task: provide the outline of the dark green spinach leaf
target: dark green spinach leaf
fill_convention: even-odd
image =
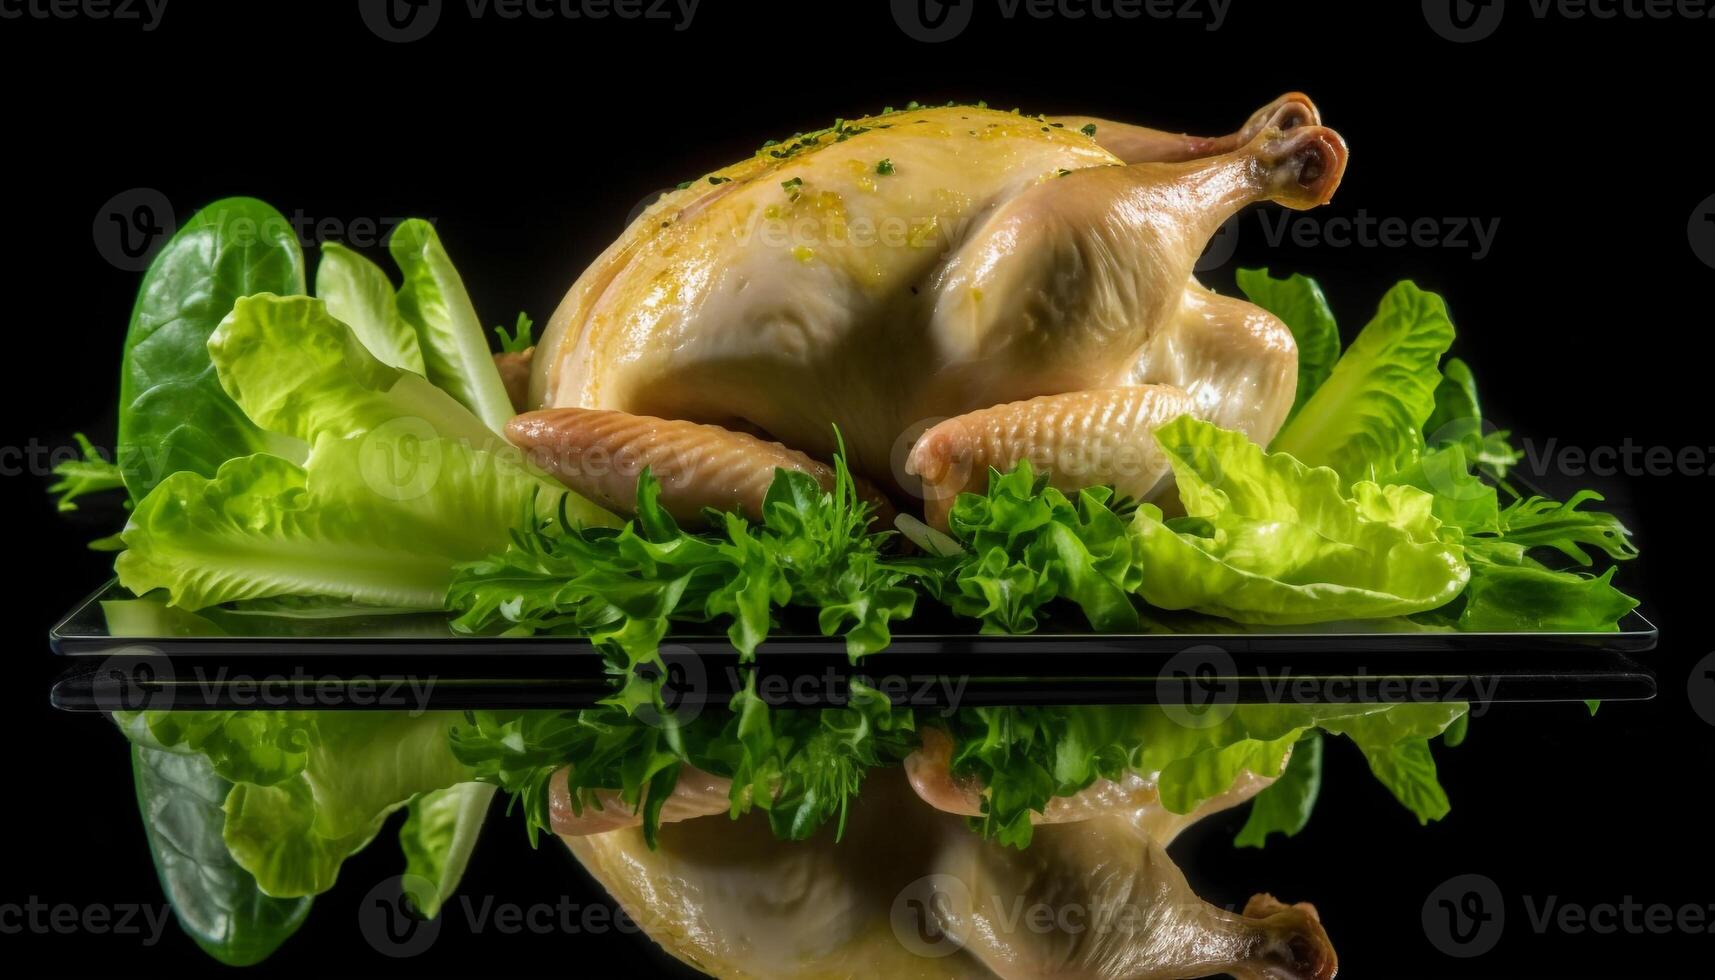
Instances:
[[[137,798],[161,884],[184,931],[211,956],[230,966],[249,966],[265,959],[297,930],[307,916],[311,898],[279,899],[262,894],[253,876],[235,863],[223,841],[223,804],[232,784],[216,774],[208,760],[200,754],[182,754],[132,745],[133,765]]]
[[[220,464],[231,458],[268,450],[300,462],[306,451],[292,440],[266,433],[251,422],[223,390],[206,349],[208,338],[240,297],[263,292],[287,295],[304,293],[304,259],[293,228],[274,208],[251,198],[228,198],[209,205],[192,217],[155,258],[144,278],[131,318],[122,367],[117,460],[132,500],[139,500],[171,473],[188,470],[211,478]]]

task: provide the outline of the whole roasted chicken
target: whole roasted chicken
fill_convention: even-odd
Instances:
[[[757,514],[776,467],[801,468],[829,484],[838,445],[879,506],[918,506],[940,524],[955,494],[1026,457],[1064,490],[1104,483],[1144,500],[1161,491],[1169,468],[1151,432],[1186,412],[1268,443],[1294,400],[1298,351],[1286,326],[1258,307],[1205,290],[1191,273],[1208,239],[1240,208],[1263,199],[1300,209],[1327,202],[1344,172],[1346,148],[1304,95],[1288,94],[1258,111],[1234,134],[1199,138],[1081,117],[1033,117],[972,107],[910,108],[799,135],[661,197],[577,279],[532,355],[502,364],[520,409],[507,434],[575,490],[619,511],[629,509],[644,466],[662,482],[662,504],[683,520],[711,506]],[[658,844],[646,845],[635,812],[614,797],[601,807],[573,807],[562,773],[550,792],[554,830],[654,939],[696,967],[727,977],[974,977],[1181,978],[1226,973],[1246,978],[1332,978],[1337,960],[1314,909],[1258,895],[1239,913],[1199,901],[1164,850],[1181,828],[1202,816],[1246,801],[1279,773],[1249,773],[1189,816],[1165,811],[1147,772],[1050,802],[1026,851],[981,840],[963,820],[982,811],[984,788],[953,777],[948,737],[932,728],[902,768],[872,775],[848,818],[844,840],[778,841],[760,816],[729,821],[729,781],[688,769],[661,808]],[[1079,911],[1077,922],[1039,922],[1039,909]]]
[[[1314,908],[1255,894],[1240,913],[1199,900],[1165,850],[1179,832],[1199,819],[1247,801],[1274,779],[1248,773],[1190,814],[1175,815],[1160,805],[1153,776],[1134,774],[1119,782],[1101,781],[1075,797],[1057,798],[1037,817],[1032,843],[1022,851],[980,838],[962,818],[979,813],[981,787],[959,783],[948,770],[950,740],[928,728],[923,746],[901,769],[880,770],[867,779],[837,841],[829,827],[809,841],[778,841],[763,815],[728,820],[730,783],[706,773],[684,774],[664,808],[656,847],[648,846],[635,818],[616,800],[575,813],[562,778],[551,787],[552,824],[573,852],[643,930],[675,956],[718,977],[781,980],[840,978],[1168,980],[1226,974],[1245,980],[1330,980],[1337,972],[1337,958]]]
[[[1305,97],[1293,93],[1274,101],[1228,137],[1191,137],[1083,117],[1037,117],[973,107],[914,108],[851,121],[764,147],[754,156],[662,196],[579,277],[548,325],[529,365],[528,392],[507,433],[574,490],[618,510],[630,509],[639,471],[648,466],[663,485],[662,503],[679,518],[695,518],[706,505],[756,514],[776,466],[804,469],[829,482],[836,439],[878,503],[917,504],[938,524],[955,494],[986,479],[987,470],[1028,458],[1063,489],[1102,484],[1147,500],[1169,471],[1151,430],[1186,412],[1268,442],[1294,399],[1297,353],[1289,330],[1263,309],[1205,290],[1191,275],[1206,242],[1239,208],[1264,199],[1302,210],[1328,201],[1341,178],[1347,150]]]

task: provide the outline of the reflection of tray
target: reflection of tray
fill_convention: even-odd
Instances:
[[[815,706],[841,702],[850,679],[863,678],[902,704],[933,707],[1009,704],[1095,704],[1320,703],[1457,700],[1482,701],[1638,700],[1655,696],[1654,675],[1626,655],[1655,648],[1656,626],[1634,611],[1615,633],[1464,633],[1430,630],[1402,621],[1250,628],[1200,617],[1166,617],[1138,635],[1042,633],[1026,636],[896,633],[891,649],[850,665],[841,639],[783,634],[767,641],[757,653],[758,693],[776,705]],[[590,706],[613,690],[602,659],[586,640],[560,637],[473,637],[454,634],[440,616],[371,616],[329,620],[217,613],[156,618],[148,635],[113,636],[102,603],[133,599],[112,582],[77,607],[49,633],[54,651],[74,660],[51,693],[55,705],[66,710],[258,708],[331,709],[438,709]],[[738,655],[722,636],[671,636],[663,645],[671,698],[678,704],[726,704],[741,681]]]

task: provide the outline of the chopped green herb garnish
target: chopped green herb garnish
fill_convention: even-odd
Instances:
[[[894,174],[895,169],[890,159],[884,158],[876,164],[875,171],[878,175],[888,176]]]
[[[497,326],[492,329],[499,339],[502,352],[509,353],[522,353],[533,347],[533,321],[524,312],[518,312],[512,333],[508,334],[504,326]]]
[[[92,444],[82,432],[73,435],[81,453],[81,458],[59,463],[52,468],[52,473],[59,479],[48,488],[49,493],[58,495],[56,506],[60,512],[77,511],[76,498],[88,494],[124,488],[120,468]]]
[[[1098,127],[1093,123],[1080,127],[1080,132],[1089,137],[1094,137]]]
[[[722,184],[727,182],[731,182],[731,178],[720,176],[714,176],[712,175],[707,178],[709,184],[714,185]]]

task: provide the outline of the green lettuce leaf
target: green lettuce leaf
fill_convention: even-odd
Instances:
[[[1372,772],[1383,785],[1424,824],[1443,818],[1450,811],[1450,803],[1438,780],[1436,767],[1427,738],[1411,738],[1385,746],[1370,746],[1360,743]]]
[[[334,318],[348,325],[369,351],[386,364],[422,376],[426,370],[416,333],[399,313],[396,292],[386,274],[379,266],[344,246],[332,242],[322,245],[315,281],[315,294],[323,301]]]
[[[320,713],[315,723],[315,738],[306,748],[304,765],[295,775],[270,785],[238,783],[225,800],[224,840],[235,861],[255,876],[262,892],[281,898],[317,894],[332,887],[341,863],[375,837],[386,817],[415,797],[471,780],[473,773],[451,753],[449,734],[460,715],[448,712],[420,713],[352,711]]]
[[[231,460],[210,480],[188,472],[174,475],[136,507],[122,536],[128,550],[115,562],[121,584],[139,595],[156,588],[168,590],[171,604],[193,610],[219,603],[276,596],[318,596],[400,609],[442,609],[457,565],[505,550],[513,532],[528,529],[536,518],[534,500],[544,508],[571,495],[509,460],[442,439],[416,440],[408,433],[349,440],[322,437],[304,469],[265,454]],[[588,522],[612,521],[611,515],[579,499],[575,513]]]
[[[1504,430],[1486,431],[1474,376],[1468,365],[1460,358],[1448,358],[1442,366],[1442,378],[1435,391],[1434,409],[1423,428],[1427,443],[1432,448],[1457,443],[1475,464],[1497,479],[1504,479],[1507,473],[1522,457],[1522,453],[1511,445],[1508,432]]]
[[[1400,470],[1414,462],[1424,448],[1422,429],[1435,409],[1435,393],[1441,380],[1438,364],[1455,336],[1443,300],[1408,281],[1399,283],[1384,296],[1376,315],[1352,343],[1323,384],[1271,444],[1272,451],[1287,453],[1308,465],[1332,467],[1346,483],[1374,479]]]
[[[1472,561],[1472,579],[1453,625],[1462,630],[1484,632],[1614,632],[1619,623],[1639,602],[1612,585],[1616,569],[1610,568],[1600,575],[1550,569],[1526,558],[1522,564],[1510,565],[1477,560]]]
[[[424,882],[427,887],[406,890],[417,912],[428,918],[435,918],[446,899],[454,893],[466,867],[497,787],[490,784],[469,782],[419,795],[408,806],[408,816],[400,832],[401,847],[406,857],[405,883]]]
[[[416,332],[428,380],[464,404],[495,432],[501,432],[514,411],[489,349],[486,334],[462,282],[431,224],[416,218],[400,224],[389,241],[390,253],[403,272],[404,282],[397,296],[398,311]]]
[[[371,352],[348,325],[334,318],[322,299],[261,294],[240,299],[208,341],[208,352],[225,390],[252,421],[266,429],[311,444],[324,435],[359,436],[390,423],[402,433],[461,441],[472,448],[496,451],[508,448],[504,441],[451,396],[417,374],[390,366]]]
[[[1282,452],[1266,453],[1242,435],[1186,416],[1159,429],[1155,435],[1171,461],[1187,517],[1167,521],[1154,505],[1141,506],[1132,524],[1141,548],[1139,592],[1151,605],[1165,609],[1188,609],[1250,623],[1289,624],[1395,616],[1437,608],[1457,596],[1470,576],[1456,544],[1448,544],[1432,511],[1433,497],[1410,486],[1382,486],[1365,481],[1352,484],[1350,497],[1341,492],[1341,479],[1329,468],[1310,468]]]
[[[1254,797],[1247,820],[1234,840],[1236,846],[1261,848],[1265,845],[1270,834],[1278,832],[1289,838],[1295,836],[1307,825],[1320,790],[1322,771],[1323,742],[1319,731],[1314,731],[1296,743],[1285,770],[1277,780]]]
[[[1626,527],[1612,514],[1579,508],[1602,497],[1586,489],[1563,504],[1541,497],[1517,498],[1502,509],[1496,487],[1476,475],[1469,465],[1464,444],[1453,440],[1426,454],[1405,470],[1387,477],[1385,482],[1414,486],[1434,495],[1434,513],[1445,525],[1442,536],[1458,544],[1471,571],[1470,583],[1457,601],[1419,617],[1422,621],[1468,631],[1534,631],[1611,632],[1638,602],[1613,586],[1614,569],[1601,574],[1551,568],[1532,554],[1553,552],[1589,569],[1597,552],[1613,560],[1626,560],[1637,554]]]
[[[1013,846],[1026,847],[1032,835],[1029,813],[1042,811],[1051,798],[1079,793],[1097,779],[1119,779],[1127,772],[1158,773],[1157,786],[1163,806],[1174,813],[1189,813],[1206,800],[1227,790],[1242,772],[1277,775],[1297,742],[1315,729],[1349,736],[1367,755],[1387,753],[1402,740],[1438,734],[1466,712],[1465,704],[1232,704],[1189,725],[1183,713],[1158,706],[965,708],[946,722],[954,739],[953,772],[974,779],[984,787],[984,813],[971,821],[981,834]]]
[[[1237,285],[1251,302],[1273,314],[1283,322],[1293,334],[1298,350],[1298,378],[1295,399],[1285,421],[1289,423],[1327,380],[1340,356],[1341,346],[1336,320],[1319,285],[1314,279],[1298,274],[1279,280],[1271,278],[1267,269],[1239,269],[1236,274]]]
[[[205,343],[239,297],[255,293],[300,294],[304,291],[303,255],[293,228],[274,208],[251,198],[228,198],[209,205],[191,217],[157,255],[143,279],[127,334],[122,372],[116,458],[133,501],[142,499],[153,487],[178,471],[211,477],[226,460],[265,451],[300,461],[308,446],[268,434],[252,423],[224,393],[210,363]]]

